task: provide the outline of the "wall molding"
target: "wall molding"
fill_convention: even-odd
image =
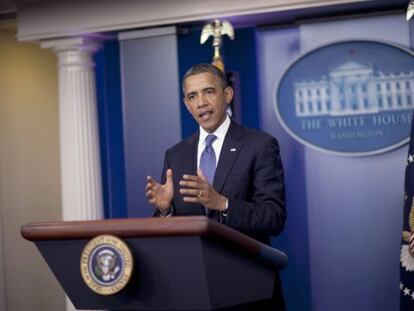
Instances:
[[[304,9],[342,4],[370,2],[366,0],[321,0],[317,1],[305,0],[229,0],[225,1],[215,0],[206,1],[202,0],[182,0],[168,1],[162,0],[140,1],[129,0],[121,1],[106,1],[92,0],[76,1],[64,0],[54,2],[52,6],[49,1],[28,1],[20,0],[18,7],[18,40],[23,41],[35,41],[43,39],[76,36],[92,33],[108,32],[149,27],[163,26],[187,22],[209,20],[218,18],[284,11],[298,9]]]

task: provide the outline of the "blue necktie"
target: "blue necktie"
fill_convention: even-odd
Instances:
[[[210,185],[211,184],[213,183],[216,167],[216,157],[212,144],[217,138],[214,134],[210,134],[206,137],[205,142],[205,147],[201,155],[199,168],[203,173]]]

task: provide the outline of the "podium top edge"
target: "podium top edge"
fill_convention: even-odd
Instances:
[[[21,228],[21,233],[24,238],[31,241],[48,240],[89,239],[102,234],[110,234],[115,235],[121,238],[138,237],[184,236],[193,235],[201,235],[205,234],[212,229],[211,226],[224,226],[213,221],[204,216],[194,216],[192,217],[177,217],[159,218],[155,217],[143,218],[111,219],[101,220],[69,221],[43,222],[36,222],[27,224]]]
[[[52,240],[69,240],[90,239],[103,234],[110,234],[124,239],[129,238],[186,236],[200,236],[210,238],[247,252],[258,257],[279,269],[285,266],[287,262],[287,258],[285,254],[229,227],[215,221],[204,216],[188,216],[184,217],[177,217],[159,218],[155,217],[147,218],[110,219],[104,220],[71,221],[43,222],[29,223],[21,228],[21,235],[26,239],[33,242]]]

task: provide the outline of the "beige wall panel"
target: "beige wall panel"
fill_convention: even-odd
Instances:
[[[15,38],[15,29],[0,26],[0,203],[1,215],[0,219],[1,247],[3,270],[0,269],[0,277],[3,277],[3,292],[6,311],[37,310],[64,310],[64,298],[63,291],[34,245],[20,237],[20,227],[28,222],[61,219],[59,157],[57,74],[56,59],[53,53],[47,50],[43,50],[36,44],[18,43]]]

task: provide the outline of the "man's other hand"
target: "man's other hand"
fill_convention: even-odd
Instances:
[[[149,203],[153,205],[164,215],[169,214],[171,207],[171,202],[174,194],[172,170],[168,169],[166,172],[166,180],[165,184],[160,184],[155,181],[151,176],[147,176],[146,194]]]
[[[197,175],[191,175],[185,174],[180,182],[180,193],[184,195],[183,200],[186,202],[194,203],[198,203],[209,209],[220,211],[225,211],[226,207],[226,203],[227,199],[216,191],[208,182],[205,177],[201,170],[197,170]]]

